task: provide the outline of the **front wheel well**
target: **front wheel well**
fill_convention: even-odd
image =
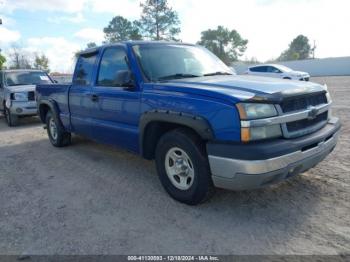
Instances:
[[[143,134],[142,145],[141,143],[142,149],[142,156],[146,159],[152,160],[155,156],[155,152],[157,144],[160,138],[166,133],[173,130],[183,128],[181,129],[186,129],[187,131],[192,133],[196,136],[200,137],[200,135],[193,129],[187,126],[175,123],[171,123],[158,121],[156,121],[149,123],[145,128]]]

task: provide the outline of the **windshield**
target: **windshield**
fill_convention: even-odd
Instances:
[[[5,75],[5,82],[7,86],[29,85],[45,84],[49,84],[52,83],[52,82],[48,75],[44,72],[36,71],[31,71],[33,72],[27,71],[28,72],[22,71],[24,72],[6,72]]]
[[[132,47],[138,59],[144,73],[150,81],[158,81],[183,78],[197,77],[209,75],[232,74],[232,72],[221,60],[204,48],[196,46],[169,44],[157,44],[153,45],[136,45]]]

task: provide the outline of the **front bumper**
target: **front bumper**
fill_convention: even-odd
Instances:
[[[309,81],[310,80],[310,76],[307,76],[299,78],[300,81]]]
[[[32,101],[20,102],[12,101],[10,106],[9,108],[11,112],[11,114],[22,116],[26,116],[37,115],[37,105],[36,101]]]
[[[335,148],[339,135],[340,124],[338,119],[334,118],[329,121],[326,127],[314,133],[304,137],[295,139],[282,139],[275,141],[252,144],[240,144],[222,145],[213,143],[207,145],[207,149],[209,156],[209,160],[213,182],[216,187],[234,190],[243,190],[259,188],[287,179],[293,176],[304,172],[313,167],[325,158]]]

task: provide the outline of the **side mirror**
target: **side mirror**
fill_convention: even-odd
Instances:
[[[126,90],[130,90],[134,88],[135,86],[134,77],[131,71],[129,70],[122,70],[118,71],[116,76],[115,81],[116,86],[120,86],[125,88]]]

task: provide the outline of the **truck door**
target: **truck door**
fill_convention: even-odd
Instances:
[[[139,147],[138,134],[138,128],[140,109],[140,91],[136,86],[130,89],[122,86],[118,77],[119,73],[128,70],[132,71],[129,65],[126,50],[124,46],[120,45],[106,48],[103,52],[99,66],[95,84],[92,89],[92,94],[95,98],[93,108],[91,112],[92,124],[92,133],[93,137],[101,142],[121,146],[131,151],[138,152]]]
[[[90,126],[91,120],[91,112],[93,104],[91,93],[92,85],[93,73],[97,55],[98,54],[94,53],[89,54],[81,54],[77,62],[72,85],[69,91],[69,104],[70,110],[72,131],[76,133],[90,137],[91,135],[91,130]]]

